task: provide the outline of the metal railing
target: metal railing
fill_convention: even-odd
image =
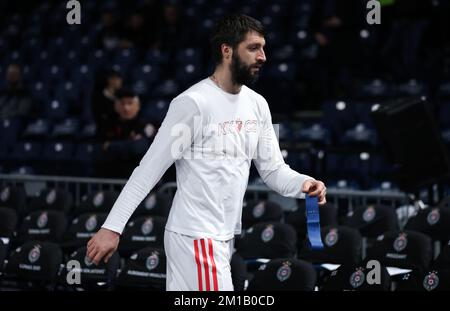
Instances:
[[[98,190],[116,190],[120,191],[125,184],[127,180],[123,179],[108,179],[96,178],[74,177],[48,176],[0,174],[0,186],[7,184],[15,185],[22,184],[27,192],[27,195],[32,195],[47,187],[59,187],[63,189],[70,190],[74,195],[75,204],[79,204],[83,195]],[[393,191],[367,191],[340,189],[327,189],[327,200],[337,205],[340,200],[347,200],[349,209],[353,209],[356,205],[366,205],[370,203],[390,205],[394,208],[411,203],[411,195],[403,192]],[[270,199],[276,201],[283,201],[287,202],[288,210],[292,199],[282,197],[269,188],[265,185],[250,185],[247,186],[246,199]],[[158,191],[166,193],[173,196],[176,190],[177,186],[175,182],[168,182],[159,187]]]

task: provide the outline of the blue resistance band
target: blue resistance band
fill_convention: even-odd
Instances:
[[[320,221],[318,201],[318,196],[311,197],[308,195],[306,195],[306,208],[307,228],[308,236],[311,247],[314,250],[322,250],[324,247],[321,238]]]

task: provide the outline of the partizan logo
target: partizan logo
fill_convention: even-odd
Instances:
[[[101,190],[101,192],[98,192],[95,196],[93,200],[93,203],[95,207],[98,207],[102,205],[104,201],[104,194]]]
[[[332,247],[333,246],[337,243],[339,238],[338,234],[337,229],[334,228],[329,231],[325,238],[325,243],[328,247]]]
[[[292,264],[288,261],[286,262],[284,262],[277,272],[277,279],[281,282],[283,282],[287,280],[291,275],[292,271],[290,265]]]
[[[265,204],[264,202],[260,202],[253,208],[253,212],[252,213],[255,218],[259,218],[264,214],[265,210]]]
[[[405,233],[401,233],[395,240],[393,244],[394,249],[398,252],[399,252],[403,251],[406,247],[408,242],[407,237]]]
[[[263,242],[268,242],[272,240],[274,236],[274,230],[272,225],[268,225],[263,231],[261,235],[261,238]]]
[[[141,231],[143,235],[147,235],[151,233],[153,229],[153,222],[152,218],[148,218],[142,225],[141,227]]]
[[[159,263],[159,257],[157,253],[154,253],[148,257],[146,261],[146,266],[149,271],[150,271],[157,267]]]
[[[432,226],[439,222],[440,218],[440,213],[438,208],[434,208],[429,212],[427,216],[427,220],[428,224]]]
[[[428,273],[425,277],[423,281],[423,286],[427,291],[431,291],[435,289],[439,284],[439,278],[437,272],[433,271],[433,272]]]
[[[50,205],[54,203],[56,199],[56,191],[57,190],[53,189],[47,194],[46,199],[46,203]]]
[[[28,257],[29,262],[33,264],[34,263],[40,258],[40,250],[41,246],[38,244],[39,245],[35,245],[30,251]]]
[[[366,222],[372,222],[376,215],[376,212],[373,206],[370,206],[364,211],[363,216],[363,220]]]
[[[9,187],[5,187],[1,193],[0,198],[0,199],[2,202],[6,202],[9,199],[10,195],[10,189]]]
[[[38,228],[43,228],[47,225],[48,221],[48,217],[47,212],[42,212],[44,213],[41,213],[37,220],[37,224]]]
[[[349,281],[353,288],[357,288],[361,286],[364,283],[365,279],[365,275],[361,268],[359,268],[351,275]]]
[[[150,210],[154,208],[156,204],[156,196],[155,194],[151,194],[145,201],[144,206],[146,210]]]
[[[86,222],[85,225],[86,230],[90,232],[94,230],[97,226],[97,219],[96,215],[93,215],[89,217]]]

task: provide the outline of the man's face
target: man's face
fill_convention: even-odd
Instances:
[[[230,65],[231,77],[234,84],[246,85],[255,83],[259,77],[259,71],[266,60],[265,51],[264,53],[265,40],[259,33],[252,31],[248,32],[243,42],[242,41],[233,52]]]
[[[7,69],[6,77],[6,81],[11,84],[14,84],[19,82],[21,78],[20,67],[19,67],[16,65],[9,65]]]
[[[121,120],[130,120],[134,119],[137,115],[140,109],[140,103],[138,98],[136,97],[123,97],[125,98],[117,99],[115,102],[115,110],[118,114]]]

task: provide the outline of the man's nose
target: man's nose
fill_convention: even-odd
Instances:
[[[264,51],[260,51],[257,56],[257,61],[260,62],[264,62],[262,63],[266,62],[266,56]]]

